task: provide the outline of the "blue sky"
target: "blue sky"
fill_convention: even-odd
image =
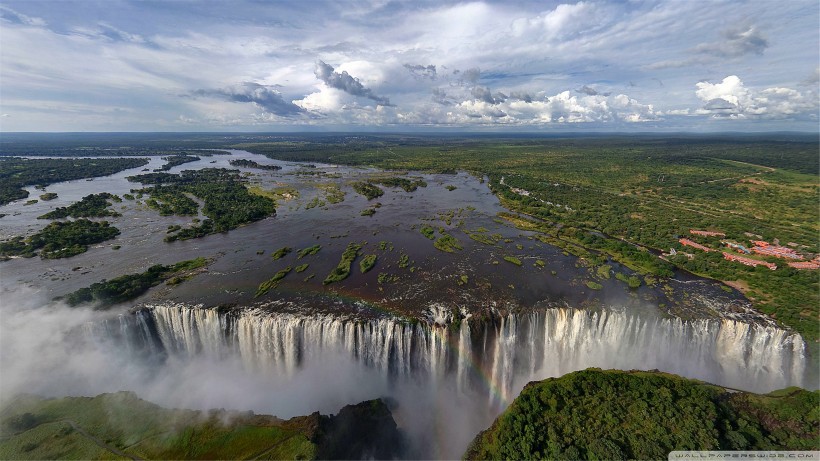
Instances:
[[[642,0],[562,2],[322,1],[43,1],[0,1],[0,131],[229,131],[372,130],[401,131],[430,129],[548,131],[724,131],[818,130],[820,63],[820,3],[815,0],[764,1]]]

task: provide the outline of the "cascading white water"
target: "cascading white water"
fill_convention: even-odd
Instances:
[[[563,308],[538,310],[523,314],[509,314],[487,322],[464,318],[458,326],[390,319],[355,320],[326,315],[310,316],[268,312],[258,308],[224,312],[193,306],[168,304],[151,306],[121,320],[129,325],[116,329],[137,330],[126,335],[131,349],[149,346],[175,356],[205,355],[221,358],[237,354],[247,367],[291,375],[301,366],[324,355],[341,351],[355,360],[395,378],[453,380],[459,389],[484,389],[493,404],[504,406],[527,381],[560,375],[590,367],[629,369],[657,369],[730,387],[761,392],[804,383],[806,362],[802,337],[780,329],[725,320],[693,320],[647,318],[624,312],[579,310]]]

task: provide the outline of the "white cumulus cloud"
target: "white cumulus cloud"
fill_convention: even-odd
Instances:
[[[767,118],[774,119],[801,116],[815,116],[818,109],[818,95],[812,91],[804,93],[789,88],[775,87],[758,90],[747,88],[739,77],[731,74],[718,83],[700,82],[696,84],[696,96],[705,103],[697,112],[698,114],[732,118]]]

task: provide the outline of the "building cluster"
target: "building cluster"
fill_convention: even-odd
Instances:
[[[820,269],[820,255],[819,255],[810,261],[790,262],[787,265],[796,269]]]
[[[776,270],[778,265],[769,262],[753,259],[740,256],[730,253],[726,252],[721,252],[726,260],[738,262],[745,265],[755,267],[760,265],[768,268],[771,270]]]
[[[755,246],[751,249],[754,253],[766,256],[772,256],[780,258],[799,260],[805,259],[792,248],[769,244],[768,242],[757,240],[755,241],[751,241]]]
[[[720,240],[721,244],[739,253],[744,253],[748,255],[752,253],[759,255],[795,260],[794,262],[789,262],[788,266],[797,269],[820,269],[820,254],[810,261],[804,261],[804,256],[792,248],[779,245],[776,239],[774,244],[761,240],[750,240],[752,247],[748,248],[741,244],[730,240]],[[722,251],[724,259],[740,263],[751,267],[763,266],[775,271],[778,266],[773,263],[746,257],[730,252]],[[686,238],[680,238],[679,243],[684,246],[692,247],[705,252],[717,251],[713,249]],[[690,234],[706,237],[725,237],[725,233],[711,231],[690,229]],[[673,248],[669,255],[677,254]],[[693,255],[684,253],[692,260]]]

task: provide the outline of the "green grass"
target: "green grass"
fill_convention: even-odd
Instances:
[[[297,418],[289,424],[268,416],[220,411],[204,412],[185,410],[168,410],[138,399],[134,394],[123,392],[92,397],[73,397],[46,400],[34,397],[21,397],[4,408],[2,420],[3,433],[9,437],[0,440],[0,459],[120,459],[118,455],[94,443],[84,432],[109,447],[135,457],[146,459],[245,459],[264,452],[267,459],[313,459],[317,447],[308,439],[311,433],[309,427],[301,427]],[[30,427],[16,425],[24,416],[28,415],[32,423]]]
[[[295,272],[300,273],[305,271],[309,266],[310,265],[306,263],[297,266],[294,268]]]

